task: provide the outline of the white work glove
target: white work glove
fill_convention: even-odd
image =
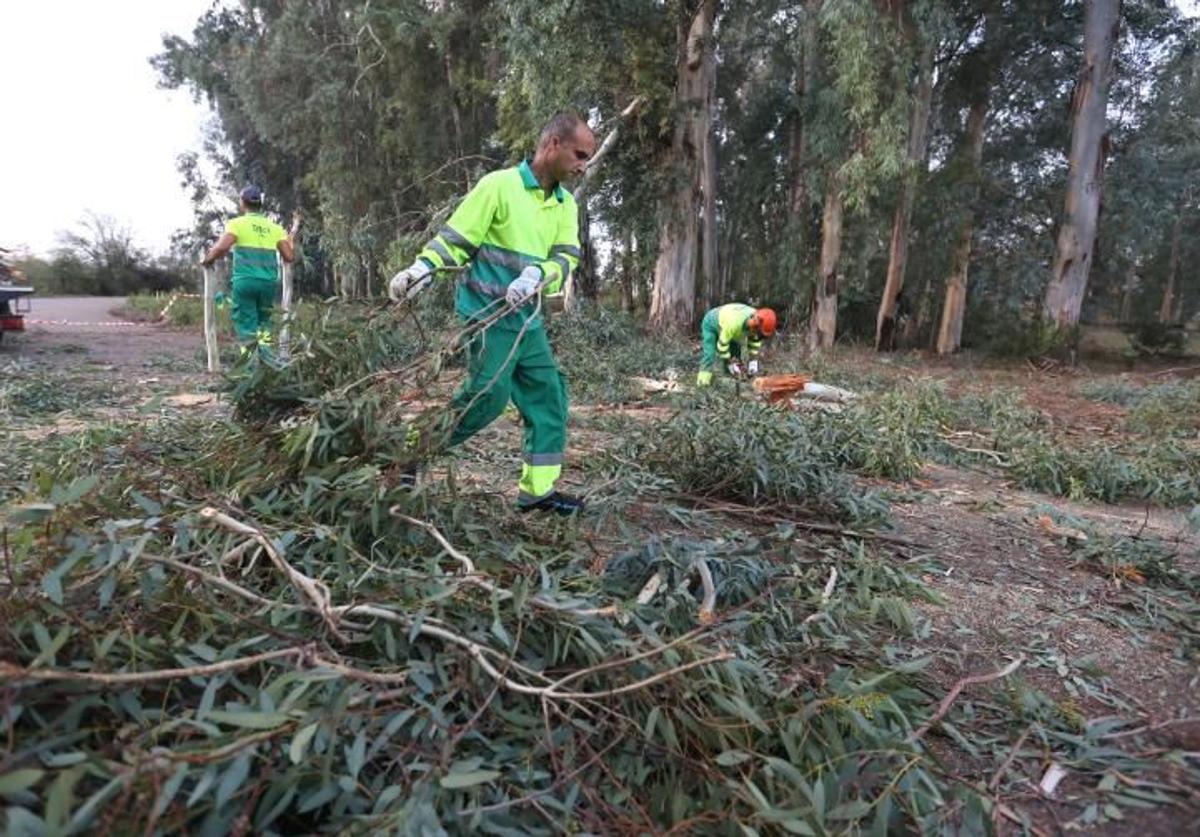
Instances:
[[[532,265],[525,268],[522,272],[508,287],[505,299],[514,306],[518,306],[526,302],[538,292],[542,283],[542,271],[537,267]]]
[[[388,289],[389,298],[394,302],[400,302],[412,298],[432,282],[433,269],[423,260],[417,259],[410,267],[396,274],[390,281]]]
[[[731,361],[727,367],[729,374],[734,377],[741,377],[742,373],[742,367],[738,361]]]
[[[760,371],[759,363],[757,359],[753,359],[748,362],[747,370],[748,374],[753,377],[758,375]]]

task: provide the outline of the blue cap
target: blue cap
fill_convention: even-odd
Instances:
[[[254,185],[247,185],[242,190],[240,194],[240,198],[247,203],[252,204],[261,204],[263,201],[263,193],[261,189]]]

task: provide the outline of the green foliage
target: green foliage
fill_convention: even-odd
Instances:
[[[1187,332],[1181,325],[1148,322],[1127,325],[1124,330],[1131,347],[1139,356],[1154,357],[1184,357],[1187,341]]]
[[[549,333],[558,359],[564,371],[572,400],[583,402],[614,403],[641,398],[645,392],[631,377],[691,379],[698,364],[698,356],[695,347],[675,336],[646,334],[630,316],[594,303],[586,303],[575,311],[552,317],[549,321]]]
[[[1132,432],[1148,436],[1167,437],[1174,436],[1195,438],[1200,429],[1200,382],[1196,381],[1138,385],[1126,380],[1116,379],[1089,382],[1080,388],[1080,394],[1087,398],[1130,408],[1126,426]]]
[[[521,516],[478,482],[480,462],[467,457],[414,492],[392,478],[406,444],[405,369],[438,379],[442,330],[422,335],[402,308],[326,309],[297,336],[292,367],[251,360],[230,374],[230,395],[239,416],[147,415],[23,449],[22,493],[0,511],[6,533],[1,673],[11,702],[0,718],[9,754],[0,775],[8,830],[310,833],[407,831],[551,834],[554,825],[585,833],[701,828],[706,833],[982,833],[989,827],[994,794],[946,772],[945,750],[911,738],[947,688],[924,607],[937,601],[924,580],[943,569],[862,539],[822,539],[802,527],[757,520],[751,533],[720,517],[720,536],[672,532],[658,520],[689,520],[694,499],[675,507],[672,492],[775,504],[781,521],[812,510],[863,523],[883,515],[883,504],[850,471],[904,477],[942,448],[945,427],[994,427],[999,438],[1050,432],[1010,395],[955,400],[926,380],[868,394],[839,413],[795,413],[715,393],[684,403],[670,420],[627,431],[630,447],[614,456],[623,520],[611,529]],[[1039,756],[1069,764],[1092,784],[1115,768],[1130,776],[1149,766],[1101,737],[1113,728],[1015,679],[1007,688],[978,687],[940,725],[984,778],[1000,774],[1020,729],[1036,728]],[[1168,547],[1134,538],[1071,556],[1114,578],[1147,582],[1111,592],[1118,605],[1095,616],[1177,633],[1181,655],[1196,652],[1196,578]],[[630,342],[629,323],[600,311],[556,319],[557,339],[595,356]],[[646,471],[671,475],[673,488],[642,480]]]
[[[678,490],[701,496],[730,499],[747,504],[780,503],[822,515],[861,522],[881,519],[885,512],[884,503],[873,493],[857,486],[845,470],[856,464],[883,468],[894,464],[904,454],[861,446],[870,433],[854,434],[854,424],[825,416],[793,415],[765,405],[728,398],[717,392],[700,400],[690,409],[681,410],[665,423],[647,425],[634,433],[620,459],[622,463],[632,462],[672,481]]]
[[[101,407],[113,406],[123,399],[116,380],[89,369],[90,374],[78,372],[54,372],[13,361],[4,365],[0,386],[0,418],[10,420],[34,420],[47,418],[66,411],[79,411]]]
[[[420,823],[430,829],[544,832],[544,818],[529,795],[571,827],[589,831],[706,821],[723,834],[743,825],[815,830],[825,821],[853,828],[935,827],[957,794],[905,738],[928,706],[919,641],[928,628],[909,600],[929,597],[916,568],[897,567],[853,543],[801,551],[793,530],[712,540],[663,537],[632,545],[602,576],[587,572],[595,557],[578,531],[530,524],[495,499],[445,481],[411,492],[388,479],[402,424],[386,415],[387,386],[349,383],[411,358],[414,333],[405,319],[385,328],[391,310],[320,319],[286,371],[254,359],[231,375],[233,403],[253,424],[187,417],[121,428],[41,472],[56,479],[30,486],[29,502],[5,509],[16,594],[5,599],[4,676],[18,697],[3,721],[15,749],[1,779],[10,826],[229,831],[241,820],[257,831],[380,830]],[[211,502],[256,527],[294,570],[313,577],[338,611],[336,634],[273,562],[201,511]],[[390,510],[419,517],[473,561],[477,573],[464,578],[430,529],[405,522]],[[716,621],[700,616],[699,561],[714,580]],[[636,603],[637,587],[658,571],[672,582],[645,604]],[[292,435],[306,423],[329,435],[299,456]],[[833,568],[849,593],[825,602],[818,592]],[[827,670],[820,679],[796,679],[799,659],[812,659]],[[555,681],[576,697],[529,694]],[[622,340],[621,326],[601,321],[592,331]],[[70,674],[29,678],[28,669]],[[773,438],[761,411],[763,446]],[[607,615],[570,612],[611,606]]]

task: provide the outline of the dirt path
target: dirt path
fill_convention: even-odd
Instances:
[[[48,297],[34,299],[32,312],[27,316],[27,330],[22,334],[9,334],[0,348],[0,363],[16,361],[61,368],[76,367],[83,361],[142,373],[149,369],[159,372],[193,373],[202,371],[203,344],[198,334],[171,330],[152,323],[130,323],[115,313],[126,302],[124,297]]]
[[[73,324],[84,323],[115,323],[123,320],[113,312],[125,305],[126,297],[75,296],[73,297],[35,297],[32,303],[32,310],[27,318],[31,325],[55,329],[66,328]]]

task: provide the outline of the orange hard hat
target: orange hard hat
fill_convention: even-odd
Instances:
[[[773,309],[767,308],[760,308],[751,317],[748,322],[749,327],[764,336],[770,336],[775,333],[777,325],[777,319],[776,314]]]

